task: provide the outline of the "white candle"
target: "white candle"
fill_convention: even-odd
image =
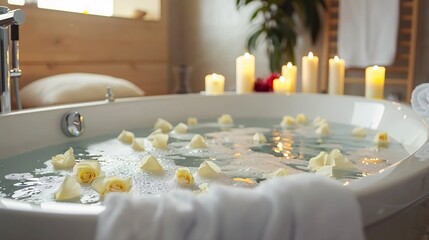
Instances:
[[[313,52],[309,52],[308,56],[304,56],[302,59],[302,92],[305,93],[317,93],[318,83],[318,58],[317,56],[313,56]]]
[[[290,79],[287,79],[282,76],[279,78],[274,79],[273,84],[273,91],[277,93],[290,93],[292,90],[292,81],[291,83]]]
[[[365,73],[365,96],[368,98],[384,99],[384,90],[385,72],[385,68],[376,65],[372,67],[367,67]]]
[[[224,76],[219,74],[213,73],[214,74],[210,74],[205,77],[205,91],[207,95],[216,95],[223,94],[224,92],[224,88],[225,80]]]
[[[236,92],[240,94],[245,93],[249,93],[253,92],[254,85],[255,79],[255,57],[249,53],[245,53],[244,55],[237,58],[236,61]]]
[[[291,87],[289,92],[293,92],[292,93],[296,92],[296,87],[297,71],[297,67],[290,62],[288,62],[287,65],[283,65],[282,68],[282,76],[286,79],[290,81]]]
[[[344,93],[344,89],[345,67],[345,61],[337,56],[333,58],[329,59],[329,80],[328,93],[332,95],[343,95]]]

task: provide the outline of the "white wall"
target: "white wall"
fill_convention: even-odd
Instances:
[[[170,55],[171,65],[184,64],[193,66],[193,72],[191,78],[192,89],[195,93],[204,89],[204,79],[205,75],[215,72],[224,75],[226,79],[226,90],[235,90],[235,59],[245,52],[246,37],[250,30],[249,20],[253,6],[249,6],[242,8],[238,11],[233,0],[170,0],[170,11],[169,15],[170,31]],[[268,62],[267,58],[265,54],[264,46],[261,45],[256,53],[256,75],[264,78],[270,74]],[[300,57],[304,54],[311,50],[320,56],[322,51],[321,42],[315,47],[310,46],[308,39],[302,38],[298,41],[298,48],[296,52],[298,65],[300,65]],[[174,83],[171,83],[170,89],[174,88]]]

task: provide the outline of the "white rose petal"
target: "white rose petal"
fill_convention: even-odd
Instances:
[[[156,122],[154,126],[154,129],[161,129],[163,133],[165,133],[170,132],[173,128],[171,124],[167,121],[161,118],[159,118]]]
[[[307,122],[307,116],[305,114],[301,113],[296,116],[296,120],[295,120],[297,124],[306,124]]]
[[[173,131],[176,133],[183,134],[187,133],[188,127],[187,125],[183,123],[179,123],[178,126],[177,124]]]
[[[321,151],[318,155],[310,159],[309,162],[308,168],[314,171],[316,171],[322,167],[326,165],[328,153],[324,151]]]
[[[263,144],[267,142],[267,140],[265,136],[263,135],[265,134],[259,133],[255,133],[253,136],[253,142],[257,144]]]
[[[215,164],[214,162],[210,161],[204,161],[199,167],[197,172],[198,172],[199,175],[206,178],[214,178],[218,176],[221,172],[221,171],[220,167]]]
[[[317,116],[313,121],[313,126],[316,126],[317,127],[325,123],[327,123],[326,119],[319,116]]]
[[[81,187],[74,176],[66,176],[55,195],[55,200],[60,201],[74,199],[80,197],[81,189]]]
[[[283,127],[291,127],[295,125],[295,119],[292,117],[287,115],[285,116],[284,116],[280,124]]]
[[[199,185],[198,184],[198,188],[199,188],[201,193],[207,193],[209,190],[208,183],[203,183]]]
[[[155,148],[160,149],[166,149],[168,146],[168,142],[169,136],[166,134],[156,134],[153,138],[152,142],[152,146]]]
[[[131,145],[132,149],[136,151],[143,151],[145,150],[144,143],[144,139],[140,139],[136,138],[134,139],[133,140],[133,141]]]
[[[135,136],[134,133],[133,133],[129,131],[124,130],[119,134],[120,135],[116,138],[120,141],[126,144],[130,144],[132,143]]]
[[[144,157],[141,162],[140,165],[141,170],[148,171],[146,172],[158,173],[158,174],[163,172],[164,170],[164,168],[162,166],[154,156],[150,155],[149,155],[145,157]]]
[[[343,155],[339,149],[334,149],[329,153],[328,158],[333,160],[335,164],[335,168],[347,169],[351,169],[354,168],[354,164],[347,158]]]
[[[365,138],[367,136],[367,132],[366,132],[365,128],[359,127],[355,127],[352,131],[352,136],[356,137],[357,138]]]
[[[207,148],[207,143],[206,145],[204,138],[200,135],[198,134],[194,136],[193,137],[190,142],[187,146],[189,148]]]
[[[332,175],[332,170],[335,169],[348,169],[350,170],[355,168],[355,165],[341,153],[341,151],[337,149],[333,149],[329,154],[323,151],[318,154],[317,156],[310,159],[309,162],[308,168],[314,171],[319,174],[326,175]]]
[[[222,116],[218,118],[218,122],[219,124],[228,125],[233,124],[233,117],[232,119],[231,115],[227,114],[222,114],[224,115],[220,115]]]
[[[147,136],[147,139],[152,140],[154,139],[154,135],[155,136],[158,134],[162,134],[162,130],[161,129],[157,129],[151,133]]]
[[[74,152],[73,148],[70,147],[64,154],[59,154],[53,157],[52,156],[51,162],[55,169],[63,170],[64,169],[70,169],[76,164],[75,159]]]
[[[280,168],[276,170],[271,173],[267,174],[263,174],[263,178],[270,179],[276,177],[287,176],[288,174],[288,173],[287,169],[283,168]]]
[[[326,123],[321,124],[316,130],[316,134],[318,134],[320,136],[325,137],[330,135],[331,131],[329,126],[328,123],[324,122]]]
[[[189,117],[187,120],[187,125],[189,126],[193,126],[198,124],[198,119],[194,117]]]
[[[333,172],[334,168],[333,166],[325,166],[321,168],[316,171],[316,174],[322,175],[324,176],[331,177],[333,176]]]

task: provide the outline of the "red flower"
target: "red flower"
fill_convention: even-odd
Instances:
[[[269,90],[269,89],[268,85],[267,85],[265,80],[261,78],[257,78],[254,84],[254,91],[257,92],[268,92]]]

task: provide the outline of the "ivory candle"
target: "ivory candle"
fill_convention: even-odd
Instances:
[[[329,59],[329,80],[328,93],[332,95],[343,95],[344,93],[344,88],[345,66],[345,61],[337,56],[333,58]]]
[[[283,65],[282,68],[282,76],[286,79],[290,81],[290,86],[291,84],[290,91],[288,91],[292,93],[296,92],[296,87],[297,71],[297,67],[290,62],[288,62],[287,65]]]
[[[223,94],[224,92],[224,88],[225,80],[224,76],[219,74],[213,73],[214,74],[210,74],[205,77],[205,91],[207,95],[216,95]]]
[[[249,53],[245,53],[244,55],[237,58],[236,61],[236,92],[240,94],[245,93],[249,93],[253,92],[254,85],[255,79],[255,57]]]
[[[305,93],[315,93],[317,92],[318,84],[318,58],[317,56],[313,56],[313,52],[309,52],[308,56],[304,56],[302,59],[302,92]]]
[[[365,97],[370,98],[383,99],[384,97],[384,89],[385,73],[385,69],[386,68],[375,65],[371,67],[367,67],[365,73]]]
[[[282,76],[279,78],[274,79],[273,84],[273,91],[277,93],[290,93],[292,90],[292,81],[291,83],[290,79],[286,79],[286,78]]]

